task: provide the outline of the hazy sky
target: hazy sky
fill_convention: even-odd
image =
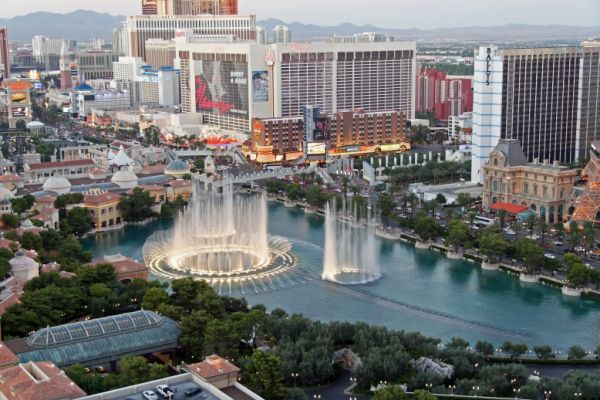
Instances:
[[[371,24],[384,27],[405,28],[419,27],[423,28],[477,25],[481,26],[511,23],[546,24],[559,24],[581,26],[600,26],[600,0],[239,0],[242,14],[256,14],[259,19],[273,17],[289,22],[297,21],[325,25],[335,25],[341,22],[352,22],[358,24]],[[25,14],[34,11],[51,11],[64,12],[79,9],[89,9],[117,15],[135,14],[140,12],[141,0],[0,0],[0,16],[5,17]]]

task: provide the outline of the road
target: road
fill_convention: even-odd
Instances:
[[[335,383],[317,388],[306,389],[305,392],[309,399],[336,400],[351,400],[349,399],[366,400],[371,398],[366,396],[345,394],[344,392],[351,384],[350,377],[351,379],[351,372],[344,370],[340,375],[339,379]]]

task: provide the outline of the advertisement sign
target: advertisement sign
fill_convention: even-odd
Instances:
[[[254,102],[267,102],[269,99],[269,71],[253,71],[252,76],[252,96]]]
[[[195,61],[195,98],[197,111],[209,112],[213,114],[242,117],[247,117],[249,113],[247,64],[245,63],[230,61]]]
[[[322,141],[329,140],[330,134],[330,121],[328,117],[321,116],[314,119],[313,140],[318,141]]]
[[[307,155],[310,156],[321,155],[325,155],[326,153],[326,143],[324,142],[314,142],[312,143],[307,143]]]
[[[28,115],[28,108],[26,107],[12,107],[11,109],[11,113],[12,117],[16,118],[23,117],[27,117]]]

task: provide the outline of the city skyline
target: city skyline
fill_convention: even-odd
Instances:
[[[469,0],[458,0],[450,4],[436,0],[406,0],[390,5],[388,0],[370,0],[370,12],[365,14],[361,12],[362,0],[330,0],[324,4],[317,0],[307,0],[301,3],[287,2],[257,2],[250,0],[240,0],[240,14],[256,14],[259,19],[277,18],[289,22],[299,22],[326,25],[334,25],[345,22],[363,25],[368,24],[386,28],[427,28],[470,26],[489,26],[513,23],[522,24],[545,25],[600,26],[600,4],[595,0],[532,0],[525,3],[515,0],[508,0],[500,4],[492,1],[482,1],[475,5]],[[128,15],[141,14],[141,2],[137,0],[129,0],[125,4],[119,0],[107,0],[100,2],[89,0],[82,0],[76,3],[66,0],[58,0],[50,4],[44,0],[29,0],[23,3],[11,2],[3,6],[3,15],[8,18],[29,13],[33,10],[63,13],[83,9],[104,12],[114,15]],[[539,13],[542,8],[545,13]],[[518,9],[518,14],[513,11]]]

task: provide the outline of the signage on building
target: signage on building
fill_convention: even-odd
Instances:
[[[492,50],[491,48],[487,48],[486,67],[486,85],[489,86],[490,84],[491,70],[492,54]]]
[[[326,153],[326,147],[327,147],[325,142],[315,142],[311,143],[307,143],[307,152],[306,152],[308,156],[323,155],[327,154]]]
[[[254,102],[268,102],[269,98],[269,71],[253,71],[252,76],[252,96]]]
[[[273,51],[274,50],[268,49],[265,54],[265,60],[264,58],[265,63],[269,66],[273,66],[275,63],[275,55]]]

